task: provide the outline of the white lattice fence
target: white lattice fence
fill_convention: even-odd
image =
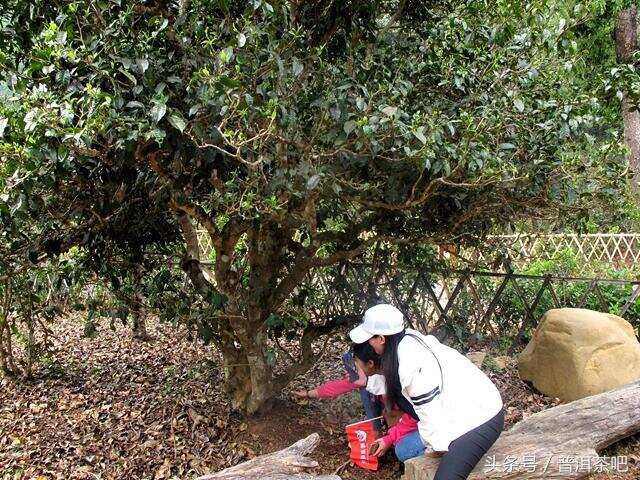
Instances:
[[[582,235],[564,234],[550,234],[540,235],[534,234],[500,235],[487,237],[484,246],[462,251],[460,256],[480,265],[490,265],[494,263],[496,256],[496,252],[506,253],[513,267],[522,268],[532,261],[552,259],[565,249],[572,249],[583,259],[586,264],[593,261],[605,262],[617,267],[630,267],[640,262],[640,234],[634,233],[621,233],[619,234],[586,234]],[[209,259],[213,249],[210,237],[204,228],[197,230],[203,260]]]
[[[481,265],[491,265],[495,260],[496,251],[502,251],[507,253],[513,267],[522,267],[532,261],[552,259],[562,251],[569,248],[573,250],[587,263],[593,261],[605,262],[618,267],[626,266],[630,267],[640,262],[640,234],[632,233],[623,233],[619,234],[587,234],[583,235],[563,234],[549,234],[543,235],[525,234],[488,236],[484,246],[461,252],[463,257]],[[203,258],[208,260],[213,250],[211,240],[207,232],[198,228],[197,232]]]
[[[514,267],[521,267],[534,260],[545,260],[553,258],[565,249],[572,249],[587,263],[594,261],[605,262],[617,267],[632,266],[640,260],[640,234],[630,233],[621,234],[588,234],[582,235],[560,234],[534,235],[528,234],[493,236],[488,237],[484,246],[463,253],[463,257],[475,261],[479,264],[491,264],[495,259],[496,251],[502,250],[507,253],[511,262]]]
[[[207,231],[203,229],[197,229],[197,233],[198,241],[200,246],[201,260],[208,260],[213,252],[213,247],[212,243],[211,238]]]

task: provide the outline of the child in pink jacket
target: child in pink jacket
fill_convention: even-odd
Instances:
[[[314,389],[293,392],[298,398],[316,398],[325,399],[339,396],[357,389],[360,390],[367,418],[375,418],[380,416],[385,404],[385,387],[384,376],[380,374],[381,368],[381,359],[367,342],[360,344],[354,344],[352,348],[353,352],[352,358],[349,352],[342,357],[348,374],[344,379],[327,382]],[[409,414],[403,413],[397,422],[389,428],[387,434],[376,441],[379,445],[374,455],[381,456],[390,448],[394,446],[399,459],[403,461],[414,456],[404,451],[402,439],[408,434],[417,430],[417,421]],[[374,423],[374,428],[380,432],[381,428],[379,420]],[[397,414],[402,412],[396,407],[392,410]],[[388,418],[394,415],[384,415],[390,423]]]

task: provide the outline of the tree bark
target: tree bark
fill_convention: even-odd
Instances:
[[[628,157],[628,161],[629,169],[632,173],[632,187],[636,192],[640,185],[640,112],[636,109],[632,110],[632,108],[637,107],[625,94],[622,99],[622,113],[623,117],[625,142],[630,150]],[[618,15],[615,28],[615,35],[617,59],[619,63],[633,63],[632,55],[638,49],[637,36],[637,7],[634,5],[621,11]]]
[[[132,314],[133,320],[133,335],[137,340],[146,341],[152,340],[147,331],[146,326],[146,321],[144,313],[138,309],[134,309]]]
[[[135,289],[133,295],[131,309],[133,324],[133,334],[134,338],[143,341],[149,341],[151,338],[147,331],[144,304],[141,292],[141,279],[143,274],[139,266],[134,273],[134,279]]]
[[[0,336],[0,339],[4,341],[4,357],[7,368],[5,373],[15,376],[20,374],[21,370],[16,365],[13,354],[12,337],[12,332],[10,323],[11,317],[6,316],[2,322],[0,322],[0,334],[4,332],[3,336]]]
[[[469,476],[469,480],[515,479],[520,480],[555,479],[575,479],[584,478],[594,473],[599,457],[597,451],[640,431],[640,381],[613,390],[554,407],[532,415],[518,423],[509,430],[502,434]],[[402,480],[432,479],[440,459],[419,457],[405,463],[405,475]],[[537,466],[534,471],[527,471],[524,466],[528,459],[529,464]],[[515,457],[518,467],[510,471],[509,465],[515,465]],[[583,468],[579,468],[580,462],[584,462]]]
[[[232,411],[245,411],[251,394],[251,386],[250,367],[245,352],[236,348],[232,345],[222,345],[218,344],[223,357],[224,385],[225,391],[230,398]]]
[[[248,383],[243,389],[250,392],[245,399],[243,411],[249,414],[257,413],[259,409],[263,407],[267,401],[274,396],[272,368],[268,364],[266,355],[267,345],[266,329],[262,324],[261,315],[257,318],[241,315],[239,306],[230,307],[229,322],[241,346],[242,352],[246,357],[249,377],[244,381]]]
[[[0,368],[5,375],[13,375],[19,373],[13,370],[12,365],[13,364],[10,338],[11,332],[8,323],[9,322],[10,306],[12,298],[12,288],[9,278],[3,280],[2,290],[3,292],[2,304],[0,306]]]
[[[228,468],[220,472],[199,477],[197,480],[284,480],[288,479],[299,480],[340,480],[339,475],[316,475],[305,473],[306,469],[317,467],[318,463],[307,456],[315,449],[320,439],[319,434],[315,433],[282,450],[269,454],[263,455],[233,467]]]
[[[230,395],[233,409],[251,415],[269,406],[269,401],[296,375],[304,372],[310,367],[313,354],[312,344],[322,333],[313,326],[305,327],[300,343],[301,357],[276,378],[273,373],[273,367],[268,360],[268,327],[266,323],[270,314],[278,312],[283,304],[312,268],[355,256],[365,245],[358,241],[358,248],[320,259],[315,257],[318,245],[304,247],[300,244],[294,259],[289,259],[285,253],[291,246],[292,229],[287,223],[267,222],[256,227],[240,218],[232,218],[219,231],[196,206],[174,204],[174,208],[188,251],[181,264],[190,281],[208,303],[210,299],[224,297],[209,324],[214,332],[213,340],[222,354],[226,393]],[[200,262],[198,241],[192,220],[196,220],[206,227],[216,254],[215,267],[211,276],[207,276],[204,267]],[[238,262],[236,245],[242,239],[247,244],[246,262]]]
[[[8,359],[8,354],[5,350],[4,332],[5,328],[5,320],[0,317],[0,370],[6,375],[12,375],[12,372],[9,366]]]

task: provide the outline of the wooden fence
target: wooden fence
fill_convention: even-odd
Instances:
[[[597,260],[617,266],[628,266],[640,259],[640,234],[596,234],[592,235],[526,235],[489,237],[485,248],[475,250],[475,261],[461,262],[465,267],[456,270],[395,272],[393,267],[382,273],[371,267],[373,257],[343,266],[339,271],[334,267],[315,270],[293,294],[298,295],[304,291],[310,316],[319,319],[334,317],[352,317],[355,313],[363,311],[373,298],[379,298],[399,306],[415,328],[427,332],[449,329],[451,334],[464,346],[470,338],[497,339],[510,337],[512,350],[521,345],[546,309],[565,307],[585,307],[605,312],[614,312],[638,324],[640,315],[640,280],[626,280],[603,278],[524,275],[511,270],[509,261],[517,269],[535,259],[552,259],[564,249],[571,248],[587,262]],[[487,271],[469,266],[475,264],[484,267],[496,259],[489,253],[500,249],[510,253],[500,266],[506,266],[506,270]],[[203,260],[210,258],[211,248],[207,232],[199,232]],[[470,252],[463,251],[461,257]]]
[[[534,260],[547,260],[555,258],[564,250],[571,249],[585,265],[595,261],[606,263],[614,267],[632,267],[640,262],[640,234],[635,233],[604,234],[603,233],[578,235],[574,234],[532,234],[500,235],[488,236],[482,244],[476,247],[463,249],[459,255],[465,259],[467,264],[482,267],[489,265],[496,265],[500,268],[500,262],[496,262],[496,255],[504,255],[509,265],[515,270],[522,269]],[[209,236],[205,230],[197,229],[198,237],[201,248],[202,258],[207,260],[213,251]]]
[[[413,328],[426,332],[449,330],[450,340],[456,340],[463,345],[480,340],[492,342],[503,337],[511,339],[509,349],[513,351],[523,345],[544,312],[550,308],[575,307],[616,313],[638,324],[640,309],[640,281],[582,277],[538,276],[513,273],[466,270],[453,270],[439,273],[429,272],[404,272],[400,277],[380,277],[373,284],[370,278],[364,278],[359,268],[341,273],[341,279],[336,283],[335,272],[317,271],[302,288],[321,293],[320,297],[325,299],[325,305],[315,304],[325,316],[339,316],[364,310],[367,301],[377,297],[400,307]]]
[[[595,261],[606,263],[616,268],[627,267],[632,267],[640,261],[640,234],[632,233],[606,234],[599,233],[582,235],[570,234],[523,234],[490,236],[486,238],[485,243],[480,246],[463,251],[462,256],[470,261],[479,265],[486,265],[495,264],[496,253],[507,256],[510,264],[516,269],[523,268],[531,262],[537,260],[546,260],[554,258],[564,250],[571,249],[585,265]]]

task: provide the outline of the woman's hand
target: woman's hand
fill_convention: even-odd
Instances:
[[[369,452],[370,456],[380,457],[384,455],[389,449],[391,445],[387,445],[382,438],[376,440],[371,444]]]
[[[429,445],[427,445],[424,452],[426,457],[433,458],[438,458],[443,456],[446,452],[436,451]]]

